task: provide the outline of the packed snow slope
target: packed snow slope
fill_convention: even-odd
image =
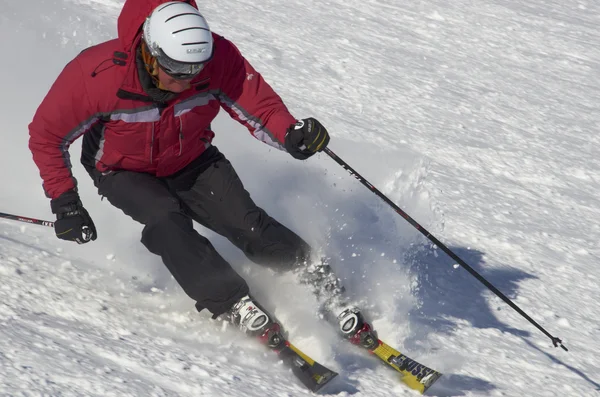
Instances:
[[[593,1],[532,0],[316,1],[311,0],[261,1],[199,2],[213,29],[232,40],[280,94],[296,117],[318,117],[332,134],[330,147],[549,331],[564,340],[568,353],[551,346],[550,340],[469,275],[324,154],[303,163],[254,140],[243,128],[222,115],[217,119],[215,144],[231,159],[257,203],[337,261],[333,265],[354,296],[365,296],[371,317],[382,338],[446,375],[429,391],[432,396],[597,396],[600,392],[600,266],[600,134],[600,4]],[[138,240],[141,227],[98,197],[85,171],[75,164],[81,195],[99,230],[99,241],[79,247],[56,239],[51,229],[0,220],[0,396],[309,396],[288,371],[260,346],[198,313],[155,256],[147,253]],[[29,2],[2,0],[0,26],[2,62],[0,211],[53,220],[28,148],[27,126],[38,104],[64,65],[85,47],[113,37],[122,0],[40,0]],[[248,280],[257,296],[282,319],[296,345],[343,375],[323,393],[336,396],[412,395],[393,374],[336,337],[335,331],[315,318],[312,295],[289,276],[276,276],[248,262],[226,240],[198,227]],[[73,160],[79,157],[79,142],[72,147]]]

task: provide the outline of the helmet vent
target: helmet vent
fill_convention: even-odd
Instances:
[[[209,29],[202,27],[188,27],[190,28],[186,28],[178,30],[171,32],[174,34],[189,30],[197,29],[209,31]]]
[[[166,4],[161,8],[160,8],[155,11],[159,12],[165,9],[170,6],[177,4],[177,2],[171,2]]]
[[[170,21],[181,16],[185,16],[187,15],[194,16],[198,16],[198,14],[196,13],[180,13],[182,14],[177,14],[172,16],[165,20],[165,23]]]

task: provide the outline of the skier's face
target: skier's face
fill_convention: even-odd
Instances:
[[[174,78],[168,74],[163,70],[162,70],[159,65],[158,78],[162,86],[169,91],[176,93],[180,93],[190,88],[190,84],[191,78],[184,80]]]

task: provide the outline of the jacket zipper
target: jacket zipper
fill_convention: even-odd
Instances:
[[[155,128],[155,122],[152,123],[151,134],[151,138],[150,157],[150,164],[152,164],[153,160],[153,148],[154,144]]]
[[[179,125],[179,142],[180,146],[179,157],[182,153],[182,142],[184,138],[183,133],[183,122],[182,117],[179,117],[180,124]]]

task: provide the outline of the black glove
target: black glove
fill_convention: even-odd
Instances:
[[[295,159],[305,160],[317,152],[323,150],[329,142],[330,138],[328,133],[324,126],[317,120],[313,118],[307,118],[299,121],[288,129],[285,139],[285,148]]]
[[[53,213],[57,215],[57,220],[54,224],[55,232],[58,238],[69,241],[74,241],[80,244],[86,243],[97,238],[96,228],[91,218],[88,213],[82,205],[78,194],[73,190],[64,193],[59,197],[51,201],[51,208]]]

